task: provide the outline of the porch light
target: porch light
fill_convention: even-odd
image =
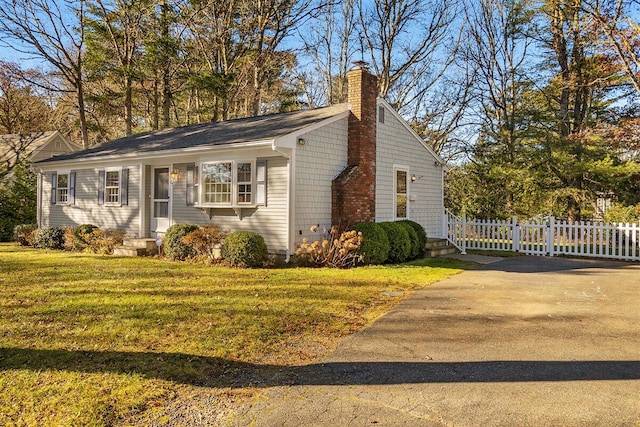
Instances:
[[[170,176],[170,180],[172,185],[178,181],[180,175],[180,171],[178,169],[174,169],[171,173]]]
[[[417,177],[414,173],[411,177],[411,182],[415,182],[417,181]]]

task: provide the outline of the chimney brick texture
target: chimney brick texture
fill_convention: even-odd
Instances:
[[[376,164],[376,130],[377,108],[377,77],[373,75],[366,69],[361,67],[349,71],[347,75],[348,85],[348,102],[351,110],[348,120],[348,165],[334,180],[332,184],[332,224],[344,227],[362,222],[375,222]]]

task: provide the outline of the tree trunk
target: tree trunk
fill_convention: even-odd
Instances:
[[[133,104],[132,97],[132,91],[133,93],[132,85],[132,81],[131,76],[127,75],[125,83],[125,134],[128,136],[132,134],[132,102]]]
[[[84,93],[84,87],[81,79],[76,82],[76,91],[78,108],[80,127],[83,148],[88,148],[89,146],[88,127],[87,123],[85,106]]]

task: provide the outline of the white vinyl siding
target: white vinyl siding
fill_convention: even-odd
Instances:
[[[348,119],[344,118],[302,136],[307,143],[296,148],[295,187],[295,244],[301,243],[302,239],[317,240],[325,228],[329,229],[331,225],[331,217],[332,195],[331,187],[333,179],[347,166],[347,149]],[[317,232],[311,232],[310,226],[319,226]]]
[[[442,174],[441,167],[435,165],[437,159],[418,141],[412,133],[405,128],[391,112],[387,111],[385,117],[384,123],[377,122],[376,175],[376,221],[394,221],[396,217],[396,202],[394,191],[395,170],[393,165],[407,165],[409,176],[416,175],[416,182],[409,180],[408,185],[408,214],[410,219],[423,225],[429,237],[440,237],[442,232],[443,204]]]
[[[140,171],[138,166],[130,166],[128,184],[128,206],[110,206],[98,204],[98,169],[80,169],[75,171],[75,205],[53,205],[49,203],[42,203],[41,221],[43,226],[74,226],[90,223],[102,228],[117,229],[124,231],[128,236],[135,237],[139,235],[140,216],[138,203],[140,188]],[[43,173],[42,178],[42,194],[43,200],[49,200],[51,196],[51,173]]]
[[[202,225],[215,224],[225,230],[234,231],[253,231],[262,235],[270,252],[283,254],[287,249],[287,238],[288,234],[287,223],[288,200],[287,196],[288,174],[288,160],[281,157],[268,157],[266,161],[266,201],[265,206],[250,206],[241,208],[242,220],[231,207],[227,208],[216,207],[214,208],[187,206],[186,185],[187,164],[173,164],[180,172],[180,177],[173,187],[172,208],[172,224],[179,223],[190,223]],[[209,212],[213,214],[209,219]],[[255,175],[256,171],[250,174]]]

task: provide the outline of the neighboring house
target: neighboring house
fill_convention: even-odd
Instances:
[[[293,253],[303,238],[315,239],[332,224],[352,224],[364,221],[390,221],[409,218],[423,225],[429,236],[441,236],[443,216],[443,162],[385,100],[377,98],[377,80],[366,68],[359,67],[348,72],[348,104],[149,132],[126,137],[78,152],[39,161],[39,226],[77,225],[84,223],[123,230],[131,237],[154,237],[165,232],[172,223],[216,224],[227,230],[252,230],[265,237],[270,252],[287,255]],[[309,228],[318,226],[317,233]]]
[[[8,134],[0,135],[0,171],[11,171],[16,164],[21,161],[35,162],[41,160],[47,159],[54,156],[73,152],[81,149],[81,147],[69,141],[57,131],[51,131],[26,134]]]

